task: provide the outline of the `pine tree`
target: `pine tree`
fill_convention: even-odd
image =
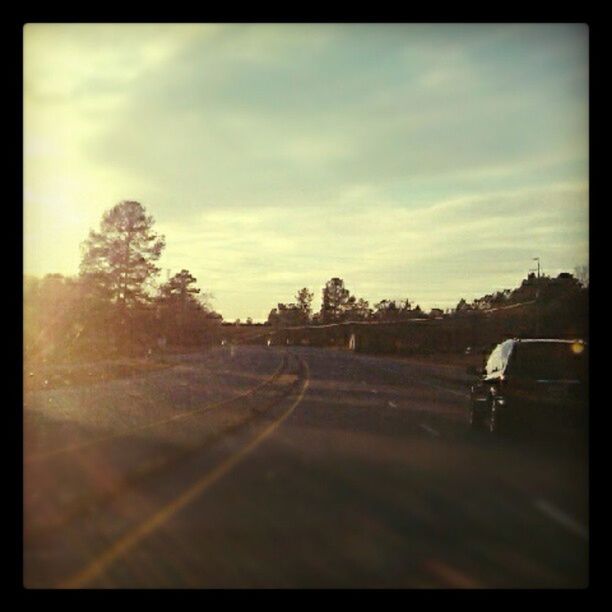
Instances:
[[[92,230],[82,246],[83,256],[80,269],[81,275],[89,280],[111,301],[125,310],[148,301],[147,285],[161,270],[155,265],[165,246],[165,238],[153,232],[154,219],[138,201],[122,201],[104,214],[98,232]]]

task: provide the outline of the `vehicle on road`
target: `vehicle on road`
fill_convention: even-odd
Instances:
[[[498,344],[490,354],[483,369],[468,368],[468,373],[479,376],[479,380],[470,386],[469,421],[474,429],[485,429],[492,433],[497,433],[524,428],[534,429],[544,429],[550,432],[572,429],[586,429],[588,425],[588,345],[581,340],[543,339],[511,339]]]

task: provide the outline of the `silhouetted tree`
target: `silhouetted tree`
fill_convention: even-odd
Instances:
[[[200,289],[193,285],[198,281],[188,270],[184,269],[172,277],[166,283],[161,285],[160,292],[162,302],[178,304],[181,311],[185,311],[189,304],[197,306],[198,302],[195,296],[200,293]]]
[[[351,296],[348,301],[348,303],[345,311],[345,315],[348,320],[357,321],[364,321],[369,319],[372,315],[372,311],[369,307],[369,303],[365,300],[361,298],[357,299]]]
[[[273,308],[270,312],[267,319],[267,323],[272,326],[275,327],[279,325],[278,312],[277,308]]]
[[[325,323],[341,321],[343,318],[349,303],[350,295],[349,291],[345,287],[344,282],[341,278],[334,277],[327,282],[322,292],[321,320]]]
[[[153,330],[154,312],[150,306],[152,299],[148,287],[160,270],[154,263],[160,258],[166,239],[153,231],[154,220],[139,202],[123,201],[104,213],[98,232],[91,230],[88,237],[82,244],[82,259],[80,269],[80,277],[87,294],[87,300],[103,317],[107,342],[112,341],[120,351],[139,351],[149,342]],[[108,305],[112,306],[112,316],[108,316]]]
[[[300,289],[296,295],[296,300],[297,306],[300,310],[302,314],[302,318],[304,323],[308,323],[310,320],[312,312],[312,302],[314,295],[314,293],[310,291],[305,287]]]
[[[412,310],[412,304],[409,299],[401,300],[389,300],[385,299],[374,305],[375,311],[372,315],[378,320],[384,321],[405,320],[410,318],[414,318],[415,311]]]
[[[154,220],[139,202],[131,201],[122,201],[104,214],[101,223],[99,232],[92,230],[82,246],[83,255],[80,270],[81,276],[86,277],[101,289],[114,303],[125,309],[149,300],[145,284],[158,274],[159,269],[154,262],[158,260],[165,246],[165,238],[153,232]]]
[[[172,341],[184,344],[192,344],[201,342],[205,333],[211,325],[218,324],[221,317],[209,307],[206,294],[201,294],[201,290],[195,286],[197,279],[186,269],[182,269],[160,287],[159,295],[157,299],[158,309],[158,315],[161,320],[162,328]]]
[[[279,303],[276,308],[271,310],[268,317],[268,322],[275,327],[283,327],[298,326],[304,323],[303,315],[303,310],[293,303],[287,304]]]
[[[456,307],[456,312],[461,313],[473,310],[471,305],[468,304],[464,298],[461,298]]]

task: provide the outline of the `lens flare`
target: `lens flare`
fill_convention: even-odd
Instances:
[[[584,350],[584,344],[580,342],[575,342],[571,345],[571,349],[574,354],[581,354]]]

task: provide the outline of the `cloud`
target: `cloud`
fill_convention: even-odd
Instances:
[[[194,37],[181,51],[142,74],[127,105],[85,151],[98,163],[126,169],[140,178],[154,174],[167,186],[162,195],[171,202],[187,186],[200,196],[188,208],[242,206],[244,192],[259,199],[257,205],[295,198],[313,201],[336,194],[356,179],[380,184],[405,178],[439,180],[441,175],[480,171],[494,165],[520,163],[527,157],[534,160],[532,166],[552,151],[585,155],[586,145],[585,113],[575,112],[584,102],[584,88],[579,95],[557,95],[566,77],[551,60],[543,65],[551,71],[545,77],[529,68],[534,59],[516,47],[508,50],[513,61],[499,57],[507,71],[492,72],[488,56],[456,50],[458,43],[435,46],[446,34],[440,33],[425,44],[414,28],[312,27],[267,28],[228,26],[213,36]],[[486,41],[492,34],[485,28],[471,28],[470,35]],[[537,59],[534,38],[542,34],[536,30],[526,37]],[[573,78],[584,81],[587,70],[573,67]],[[560,46],[561,30],[552,41]]]
[[[79,243],[105,210],[123,198],[138,199],[146,205],[168,237],[167,266],[190,269],[217,295],[217,305],[227,317],[265,316],[276,301],[288,301],[301,285],[317,289],[331,276],[344,276],[350,288],[372,300],[409,295],[432,305],[437,300],[454,300],[468,292],[489,292],[492,284],[518,282],[535,254],[557,269],[585,261],[588,246],[588,34],[581,25],[263,25],[112,25],[103,26],[71,25],[26,26],[25,105],[26,261],[42,270],[42,265],[76,269]]]

